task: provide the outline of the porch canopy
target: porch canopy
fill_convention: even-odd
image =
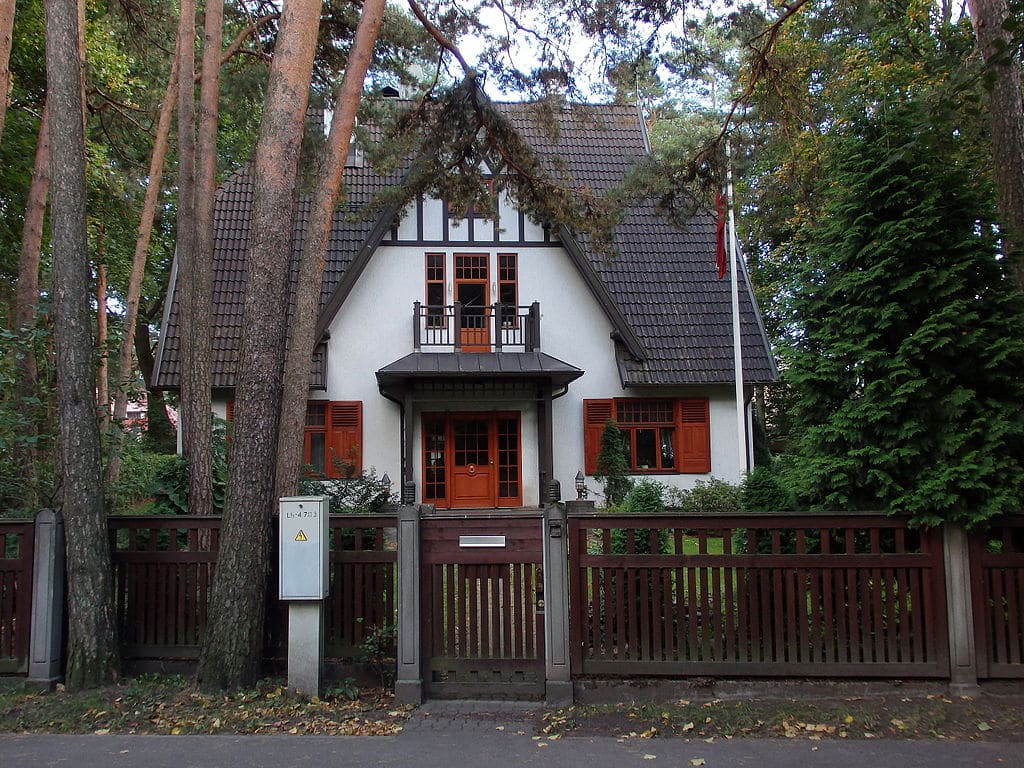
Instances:
[[[557,500],[558,492],[549,487],[553,477],[552,399],[564,393],[570,383],[583,375],[583,370],[541,352],[502,352],[498,353],[476,352],[412,353],[376,371],[380,393],[402,405],[402,498],[411,504],[415,497],[417,468],[413,453],[413,407],[415,402],[427,402],[440,398],[498,400],[511,398],[532,400],[537,402],[539,471],[538,483],[544,500]]]
[[[583,370],[541,352],[516,352],[484,353],[462,352],[436,353],[414,352],[387,365],[376,372],[379,387],[383,394],[401,397],[418,383],[437,382],[485,382],[500,383],[531,382],[535,384],[546,384],[553,388],[566,386],[583,375]]]

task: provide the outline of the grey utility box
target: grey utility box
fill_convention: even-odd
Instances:
[[[329,498],[325,496],[282,497],[279,501],[279,596],[281,600],[321,600],[327,597],[329,578]]]

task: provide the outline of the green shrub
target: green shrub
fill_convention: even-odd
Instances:
[[[741,506],[744,512],[766,512],[791,511],[795,509],[795,499],[793,495],[787,488],[782,477],[774,464],[765,466],[759,466],[747,475],[741,487]]]
[[[669,489],[667,502],[668,506],[689,514],[712,515],[724,515],[737,514],[741,511],[739,486],[715,478],[708,480],[698,480],[693,489]]]
[[[156,471],[151,489],[155,501],[150,511],[154,514],[179,515],[189,515],[188,500],[188,463],[182,456],[175,456]],[[227,452],[229,423],[214,416],[213,423],[212,447],[213,513],[218,515],[222,511],[227,481]]]
[[[300,493],[304,495],[327,495],[330,501],[331,513],[363,514],[380,513],[388,504],[397,503],[398,497],[391,493],[391,485],[385,483],[377,477],[375,467],[355,476],[341,479],[323,480],[305,477],[300,482]]]
[[[665,553],[669,551],[668,533],[664,530],[651,529],[620,529],[611,530],[610,539],[611,551],[615,554],[626,554],[628,550],[628,530],[632,530],[634,539],[633,553],[638,554]],[[629,490],[622,504],[622,511],[627,514],[650,515],[664,512],[665,506],[663,499],[664,486],[654,481],[645,479]],[[656,538],[656,545],[652,547],[652,538]],[[651,535],[656,532],[656,537]]]
[[[177,461],[179,457],[162,453],[153,453],[142,450],[140,445],[128,439],[122,454],[119,481],[107,490],[113,514],[136,514],[150,511],[150,505],[146,503],[152,501],[158,477],[162,477]]]
[[[597,470],[595,477],[602,484],[607,508],[613,509],[621,505],[626,495],[633,486],[633,482],[628,476],[630,470],[628,445],[625,437],[614,421],[609,418],[605,423],[601,436],[599,453],[597,459]]]

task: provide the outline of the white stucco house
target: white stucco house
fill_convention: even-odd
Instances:
[[[739,481],[729,281],[717,278],[715,216],[699,213],[682,230],[671,225],[650,206],[627,210],[615,231],[614,256],[594,252],[583,237],[524,216],[503,188],[500,167],[492,177],[496,214],[489,219],[422,196],[407,205],[366,213],[363,207],[386,182],[353,150],[345,173],[346,203],[337,214],[325,270],[305,440],[305,461],[323,476],[372,467],[400,482],[404,499],[450,509],[536,506],[551,498],[553,480],[570,496],[578,471],[592,476],[604,420],[614,418],[629,439],[633,473],[683,488],[712,477]],[[525,105],[502,106],[538,154],[553,160],[570,183],[601,191],[616,183],[648,150],[644,125],[635,107],[615,105],[559,110],[554,134],[535,125]],[[238,357],[252,178],[245,166],[224,182],[217,194],[214,307],[214,399],[219,415],[228,415]],[[740,275],[744,378],[748,388],[776,380],[777,373],[745,273]],[[172,277],[153,386],[176,390],[179,372],[177,308]],[[301,201],[296,225],[292,260],[300,249],[309,201]]]

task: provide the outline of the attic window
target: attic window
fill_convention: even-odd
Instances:
[[[364,168],[364,158],[363,151],[354,142],[350,143],[345,165],[346,168]]]
[[[489,197],[492,201],[492,212],[487,213],[477,210],[476,206],[471,202],[466,209],[459,210],[449,204],[448,209],[449,217],[454,220],[459,220],[468,218],[479,219],[490,219],[494,217],[496,208],[496,204],[494,200],[494,180],[491,178],[482,179],[482,183],[486,191],[485,196]]]

